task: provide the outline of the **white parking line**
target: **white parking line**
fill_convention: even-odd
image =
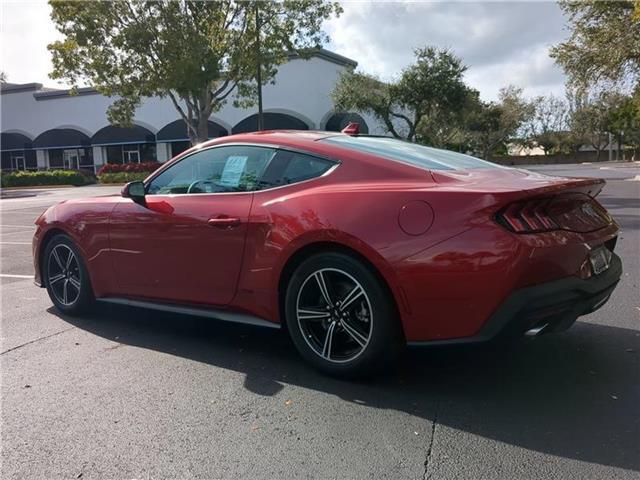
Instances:
[[[18,242],[4,241],[0,241],[0,245],[4,244],[13,245],[31,245],[31,242]]]
[[[0,277],[3,278],[15,278],[28,279],[32,279],[35,277],[32,275],[25,275],[5,274],[0,274]]]
[[[18,225],[4,224],[0,224],[0,228],[4,227],[19,228],[35,228],[35,225],[31,226],[32,225]]]
[[[33,233],[33,230],[19,230],[15,231],[15,230],[13,231],[6,231],[0,232],[0,235],[19,234],[24,233]]]

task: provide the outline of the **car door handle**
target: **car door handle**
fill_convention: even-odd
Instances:
[[[207,222],[209,226],[220,228],[233,228],[240,225],[241,221],[239,218],[222,216],[214,218],[210,218]]]

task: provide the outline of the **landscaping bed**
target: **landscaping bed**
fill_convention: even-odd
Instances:
[[[107,164],[101,167],[97,175],[99,182],[105,184],[121,184],[133,181],[142,181],[154,171],[162,165],[157,162],[145,162],[143,163],[115,164]]]
[[[46,171],[19,171],[3,173],[1,177],[1,185],[3,188],[14,187],[51,186],[60,186],[65,185],[78,186],[91,184],[97,182],[94,176],[78,170],[50,170]]]

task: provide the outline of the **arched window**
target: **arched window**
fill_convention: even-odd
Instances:
[[[78,130],[70,128],[59,128],[45,131],[36,137],[33,142],[33,149],[47,150],[48,167],[55,169],[83,169],[93,172],[94,168],[94,164],[90,138],[84,133]]]
[[[156,161],[156,137],[150,130],[138,125],[134,125],[129,128],[110,126],[105,127],[96,132],[91,138],[91,144],[95,146],[104,146],[106,150],[106,157],[107,163],[135,163]]]
[[[1,168],[3,171],[20,170],[26,170],[37,169],[37,161],[35,152],[32,148],[32,141],[25,135],[18,133],[9,133],[1,132],[0,137],[1,161]]]
[[[263,113],[264,130],[309,130],[309,126],[301,120],[288,114],[272,112]],[[258,118],[257,114],[254,114],[244,119],[233,127],[232,132],[234,134],[258,131]]]
[[[171,157],[175,156],[180,153],[189,148],[191,145],[187,130],[187,125],[184,120],[180,119],[167,124],[159,130],[156,136],[158,142],[170,143],[171,147]],[[214,121],[208,120],[208,138],[215,138],[228,135],[227,129]]]

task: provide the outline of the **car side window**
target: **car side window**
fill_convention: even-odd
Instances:
[[[259,183],[259,189],[264,189],[291,184],[318,177],[322,175],[337,163],[332,161],[306,154],[296,152],[280,150],[276,155],[268,168]]]
[[[182,159],[154,178],[147,186],[147,193],[151,195],[244,192],[256,190],[258,181],[275,153],[275,149],[255,146],[221,146],[196,152]]]

